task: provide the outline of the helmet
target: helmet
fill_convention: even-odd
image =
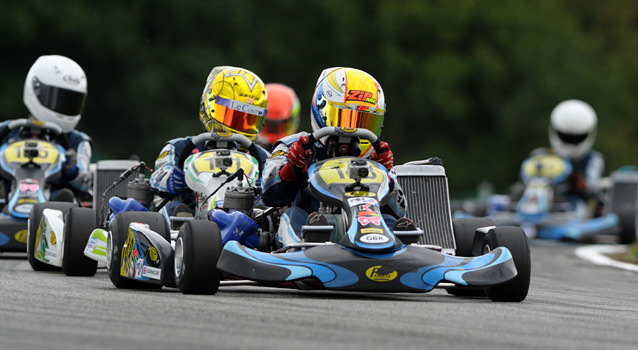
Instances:
[[[268,111],[265,119],[265,123],[260,135],[263,138],[270,144],[274,144],[278,140],[288,135],[296,133],[298,128],[299,122],[300,102],[294,90],[286,85],[274,83],[270,83],[265,86],[267,91],[268,99]]]
[[[365,72],[357,69],[340,67],[324,69],[318,80],[314,94],[311,109],[312,116],[311,123],[314,131],[327,126],[331,126],[365,128],[380,136],[383,125],[384,116],[386,107],[384,94],[379,84],[372,76]]]
[[[581,157],[589,151],[593,145],[596,136],[597,118],[596,113],[590,105],[582,101],[573,99],[564,101],[557,105],[551,113],[551,117],[549,131],[550,142],[553,149],[558,155],[568,158],[576,159]]]
[[[67,57],[56,55],[40,56],[29,70],[25,81],[23,99],[26,106],[33,117],[39,121],[56,123],[64,132],[68,132],[75,128],[81,117],[87,90],[87,80],[83,69],[75,62]]]
[[[242,68],[227,66],[220,66],[212,69],[209,75],[201,97],[200,110],[200,120],[207,131],[226,132],[238,133],[246,136],[254,142],[263,126],[267,110],[267,93],[263,81],[256,75],[250,71]]]

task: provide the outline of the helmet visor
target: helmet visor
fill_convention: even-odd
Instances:
[[[557,130],[557,134],[560,139],[564,142],[568,144],[579,144],[585,140],[588,136],[588,133],[580,134],[569,134],[558,131]]]
[[[326,119],[326,125],[331,126],[361,128],[367,129],[373,132],[375,135],[380,136],[381,130],[382,129],[384,116],[382,114],[378,114],[365,111],[361,111],[348,109],[344,109],[334,106],[331,108],[327,108]]]
[[[79,115],[83,108],[86,94],[81,92],[48,85],[42,83],[36,78],[33,82],[33,90],[39,102],[45,107],[58,113],[71,116]]]
[[[214,120],[236,131],[250,135],[258,135],[263,125],[267,109],[261,107],[224,98],[218,96],[215,100],[216,105],[213,116]]]

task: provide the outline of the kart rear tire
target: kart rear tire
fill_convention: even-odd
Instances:
[[[217,270],[216,266],[222,251],[222,241],[220,231],[218,225],[212,221],[204,220],[195,220],[186,222],[181,226],[175,246],[175,276],[176,284],[183,294],[203,294],[212,295],[216,293],[219,287],[222,276],[221,271]]]
[[[147,283],[127,278],[120,275],[121,259],[121,255],[122,249],[127,237],[130,222],[139,222],[148,224],[150,229],[161,235],[170,242],[170,230],[167,222],[162,214],[155,212],[132,211],[130,212],[123,212],[116,215],[110,224],[110,242],[107,243],[107,272],[111,281],[117,288],[126,289],[161,289],[162,285]]]
[[[62,270],[68,276],[94,276],[97,270],[97,261],[91,259],[84,255],[84,251],[90,235],[96,224],[96,210],[89,208],[70,208],[65,217],[64,238],[64,247],[62,259]]]
[[[41,222],[44,209],[52,209],[59,210],[66,214],[71,207],[77,206],[77,204],[65,202],[44,202],[35,204],[32,208],[29,216],[28,223],[27,255],[28,262],[35,271],[60,271],[61,267],[54,266],[40,261],[35,258],[35,244],[37,231]]]
[[[517,271],[517,276],[511,280],[496,286],[487,287],[485,291],[489,299],[493,301],[516,302],[522,302],[526,297],[530,286],[531,266],[530,251],[527,238],[524,232],[520,227],[510,226],[501,226],[488,231],[484,241],[484,254],[497,247],[505,247],[509,249],[512,255]]]

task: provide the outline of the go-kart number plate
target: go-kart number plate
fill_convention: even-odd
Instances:
[[[321,179],[328,185],[337,184],[348,184],[355,183],[355,180],[349,177],[347,173],[349,164],[352,158],[336,158],[324,162],[317,171],[320,175]],[[379,168],[375,166],[370,166],[368,176],[361,179],[361,183],[366,184],[378,183],[383,181],[384,172]]]
[[[222,171],[222,169],[215,166],[215,152],[207,152],[194,160],[194,169],[199,173],[218,173]],[[246,155],[239,153],[233,153],[232,156],[233,161],[231,165],[227,168],[225,170],[230,173],[234,173],[238,170],[238,166],[244,169],[245,174],[250,174],[255,164]]]
[[[40,164],[52,164],[56,162],[59,156],[60,151],[52,144],[47,142],[30,140],[28,141],[18,141],[11,144],[5,149],[4,156],[7,163],[27,163],[30,159],[25,153],[25,142],[33,143],[35,142],[37,146],[37,155],[33,158],[33,162]]]
[[[566,170],[566,164],[564,159],[556,155],[550,154],[545,155],[538,155],[531,158],[526,161],[523,166],[523,172],[526,176],[533,177],[555,178],[561,176]]]

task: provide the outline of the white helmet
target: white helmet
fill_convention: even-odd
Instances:
[[[594,143],[596,135],[597,119],[596,113],[590,105],[582,101],[573,99],[564,101],[557,105],[552,111],[549,132],[550,142],[553,149],[558,155],[573,159],[578,159],[590,151]]]
[[[87,91],[87,80],[83,69],[75,62],[67,57],[56,55],[40,56],[29,70],[25,81],[23,99],[26,106],[33,117],[40,121],[50,122],[60,126],[63,132],[68,132],[75,128],[80,119]]]

